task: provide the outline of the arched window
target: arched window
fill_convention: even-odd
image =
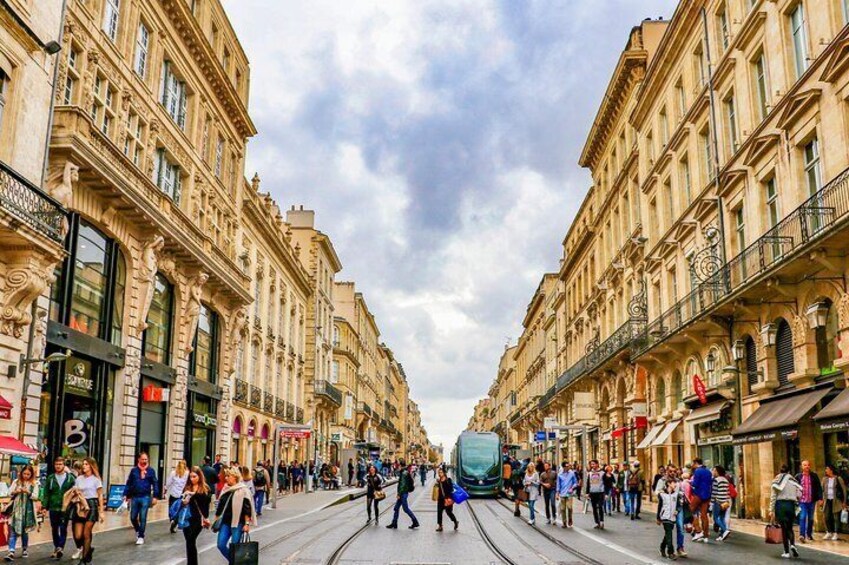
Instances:
[[[781,318],[778,323],[775,346],[775,350],[778,374],[778,380],[780,385],[785,385],[789,383],[789,375],[795,371],[795,367],[793,355],[793,340],[792,331],[787,321]]]
[[[666,392],[665,381],[663,378],[659,378],[656,386],[655,409],[655,415],[659,415],[666,411]]]
[[[747,336],[745,343],[745,367],[748,384],[750,388],[758,383],[757,351],[755,341],[751,336]]]
[[[170,360],[170,347],[172,327],[173,287],[163,275],[157,273],[154,283],[154,293],[147,317],[147,326],[143,334],[143,346],[144,356],[148,359],[161,364],[168,364]]]
[[[218,319],[217,313],[201,303],[194,346],[190,358],[190,374],[198,379],[215,384],[217,379]]]
[[[827,307],[826,324],[823,326],[817,327],[815,331],[815,336],[817,351],[817,360],[819,369],[825,373],[831,372],[836,358],[837,346],[838,328],[837,309],[834,308],[830,300],[825,300],[823,304]]]
[[[687,364],[685,375],[684,387],[687,391],[688,395],[693,392],[692,385],[693,377],[698,374],[699,370],[699,366],[695,359],[690,359]]]
[[[682,377],[680,371],[676,371],[673,373],[671,385],[672,389],[673,404],[673,408],[677,409],[679,407],[683,404]]]

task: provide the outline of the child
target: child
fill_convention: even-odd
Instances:
[[[673,533],[676,525],[677,515],[681,508],[681,497],[675,480],[669,480],[662,492],[658,493],[657,523],[663,525],[664,531],[664,537],[660,546],[660,552],[663,557],[668,557],[673,560],[677,560],[677,556],[673,542]]]

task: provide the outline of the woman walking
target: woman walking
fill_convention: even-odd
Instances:
[[[835,466],[828,464],[825,467],[825,475],[822,482],[823,494],[823,500],[819,502],[822,504],[827,532],[823,539],[838,541],[838,530],[839,518],[841,511],[849,507],[847,497],[847,488],[843,478],[836,474]]]
[[[796,513],[796,508],[802,495],[802,487],[790,473],[787,464],[782,464],[779,474],[773,480],[770,490],[770,519],[781,527],[784,552],[781,557],[786,558],[799,556],[798,552],[795,546],[794,522]]]
[[[9,536],[8,545],[9,551],[5,559],[8,563],[15,559],[16,544],[19,537],[22,543],[22,554],[24,558],[28,557],[28,546],[29,538],[28,533],[37,526],[34,501],[38,498],[38,489],[32,465],[25,465],[19,473],[17,478],[11,483],[10,492],[12,509],[9,519]]]
[[[103,486],[96,461],[92,458],[84,458],[81,473],[76,480],[74,488],[78,489],[82,497],[86,500],[88,507],[88,512],[73,511],[72,523],[73,527],[73,536],[77,547],[82,548],[81,563],[86,564],[91,563],[93,551],[92,545],[93,535],[93,529],[96,523],[104,521],[104,513]]]
[[[231,543],[239,543],[243,533],[248,533],[251,526],[256,524],[255,510],[252,496],[248,488],[242,479],[242,474],[238,468],[227,468],[224,472],[225,485],[222,490],[216,510],[216,521],[219,525],[217,541],[217,546],[222,556],[229,562],[230,556],[229,547]]]
[[[728,536],[730,532],[727,527],[725,520],[726,512],[731,504],[731,498],[729,492],[730,483],[727,478],[725,468],[721,465],[716,465],[713,470],[714,477],[711,490],[712,494],[711,502],[713,509],[713,515],[714,523],[718,526],[719,530],[717,538],[718,541],[724,541]],[[709,534],[705,534],[706,539],[709,538]]]
[[[459,523],[453,512],[453,506],[454,502],[452,496],[454,490],[454,486],[452,481],[446,474],[444,470],[440,468],[437,473],[437,485],[438,489],[437,506],[437,520],[438,526],[436,530],[438,532],[443,531],[442,520],[444,512],[454,522],[454,530],[458,529]]]
[[[540,483],[539,476],[533,464],[529,464],[526,469],[526,473],[523,480],[524,489],[527,494],[527,504],[529,509],[530,517],[527,524],[531,525],[535,525],[535,503],[540,497]]]
[[[379,501],[384,495],[376,493],[382,492],[382,487],[384,480],[373,465],[369,465],[365,480],[367,491],[366,495],[367,507],[367,514],[368,516],[367,523],[371,521],[372,515],[372,506],[374,510],[375,525],[379,525]]]
[[[199,467],[194,467],[188,473],[188,478],[181,496],[183,506],[189,506],[189,526],[183,529],[186,545],[187,565],[198,565],[197,539],[202,530],[210,525],[208,518],[211,499],[209,490],[202,471]]]
[[[165,489],[168,499],[169,509],[174,502],[180,498],[186,485],[189,473],[187,468],[187,464],[185,460],[179,460],[176,465],[175,469],[170,474],[165,485]],[[175,533],[177,524],[175,519],[170,526],[170,533]]]

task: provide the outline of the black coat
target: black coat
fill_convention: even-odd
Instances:
[[[454,491],[454,486],[452,480],[447,476],[444,481],[437,481],[437,485],[439,489],[439,494],[438,501],[443,501],[443,503],[445,498],[450,498]]]
[[[374,498],[374,494],[376,490],[381,490],[382,485],[384,481],[382,477],[378,474],[373,475],[367,474],[365,479],[366,483],[367,491],[367,498]]]
[[[810,472],[811,484],[811,502],[817,502],[823,498],[822,484],[817,474],[812,471]],[[802,479],[803,473],[800,473],[795,476],[795,480],[802,486]]]

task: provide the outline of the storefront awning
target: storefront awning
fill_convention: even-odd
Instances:
[[[26,457],[34,457],[40,454],[36,450],[28,446],[16,438],[9,436],[0,436],[0,454],[11,455],[16,455]]]
[[[792,439],[796,434],[796,425],[833,389],[825,388],[761,403],[757,410],[739,426],[732,431],[733,443],[737,445],[751,443],[766,442],[783,437]]]
[[[13,407],[11,403],[0,394],[0,419],[11,419],[11,413]]]
[[[720,401],[708,404],[708,405],[699,407],[693,410],[684,420],[690,424],[697,425],[707,423],[715,420],[719,418],[722,411],[732,404],[730,401]]]
[[[669,421],[657,435],[651,444],[652,447],[656,447],[666,445],[672,434],[681,422],[679,418],[678,420]]]
[[[644,449],[650,446],[655,438],[661,431],[665,427],[664,424],[656,424],[649,430],[647,434],[643,439],[636,447],[638,449]]]
[[[841,393],[836,396],[828,405],[812,417],[817,421],[822,431],[837,431],[849,428],[849,389],[844,389]]]
[[[597,426],[587,426],[586,429],[588,435],[590,435],[596,432],[597,432],[598,428]],[[583,429],[578,429],[580,430],[577,430],[573,437],[578,437],[582,435],[583,433]]]

